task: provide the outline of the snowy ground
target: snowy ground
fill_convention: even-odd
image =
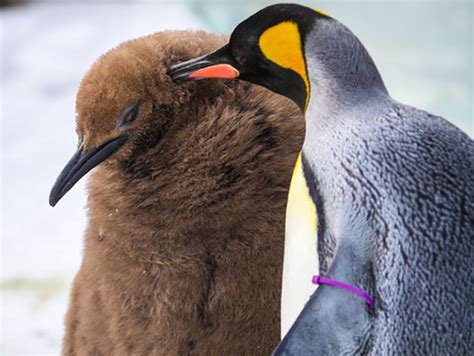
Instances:
[[[190,0],[186,2],[143,2],[133,5],[130,1],[102,4],[70,2],[66,4],[50,2],[1,10],[1,107],[1,220],[2,254],[1,288],[2,296],[1,355],[57,354],[63,332],[63,316],[66,309],[71,281],[80,264],[85,217],[84,180],[80,183],[53,209],[48,206],[48,193],[56,177],[75,149],[74,116],[74,97],[80,79],[93,61],[102,53],[125,40],[169,28],[204,28],[228,32],[239,20],[261,7],[262,3],[249,3],[235,8],[221,1],[205,5],[203,1]],[[466,1],[408,2],[313,2],[312,6],[321,8],[348,25],[368,47],[380,69],[393,96],[403,102],[434,112],[450,119],[472,136],[474,132],[472,100],[473,88],[472,49],[472,2]]]

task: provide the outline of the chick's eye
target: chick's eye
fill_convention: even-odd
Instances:
[[[140,105],[137,103],[128,106],[123,110],[117,122],[117,127],[122,127],[130,124],[136,120],[138,118],[140,109]]]

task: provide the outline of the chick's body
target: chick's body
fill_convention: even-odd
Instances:
[[[131,102],[140,102],[141,113],[126,145],[96,169],[89,183],[88,224],[83,262],[75,279],[67,318],[63,355],[103,354],[108,355],[261,355],[270,353],[279,341],[279,310],[286,196],[293,164],[303,137],[303,119],[294,104],[263,89],[249,84],[233,82],[198,82],[183,87],[173,85],[165,73],[165,66],[172,62],[205,53],[223,44],[226,39],[201,32],[163,32],[125,43],[101,57],[81,83],[77,104],[79,137],[85,148],[98,145],[116,129],[110,119]]]

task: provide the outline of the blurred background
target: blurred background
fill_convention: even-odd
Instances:
[[[97,57],[123,41],[166,29],[200,28],[229,34],[236,24],[262,7],[276,1],[207,1],[203,0],[159,1],[116,0],[112,1],[54,1],[0,0],[0,96],[1,163],[0,167],[1,203],[1,355],[58,354],[63,333],[63,318],[67,307],[70,284],[81,262],[82,238],[86,223],[84,179],[53,210],[48,204],[49,191],[57,176],[76,148],[74,109],[75,95],[80,79]],[[360,38],[374,58],[392,96],[400,101],[443,116],[472,136],[474,132],[473,101],[473,5],[471,0],[401,1],[327,1],[321,0],[299,2],[323,10],[344,23]]]

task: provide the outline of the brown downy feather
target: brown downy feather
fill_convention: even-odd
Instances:
[[[68,314],[63,349],[64,355],[268,355],[279,341],[279,319],[285,207],[292,168],[303,139],[304,118],[293,103],[262,88],[241,82],[220,80],[195,82],[180,86],[174,85],[165,72],[168,65],[209,52],[225,43],[225,38],[200,32],[174,31],[160,33],[124,43],[101,57],[83,79],[77,97],[77,131],[85,149],[96,147],[118,134],[116,119],[125,106],[135,102],[141,102],[140,118],[130,127],[131,138],[121,150],[97,167],[89,181],[88,222],[83,262],[74,282]]]

